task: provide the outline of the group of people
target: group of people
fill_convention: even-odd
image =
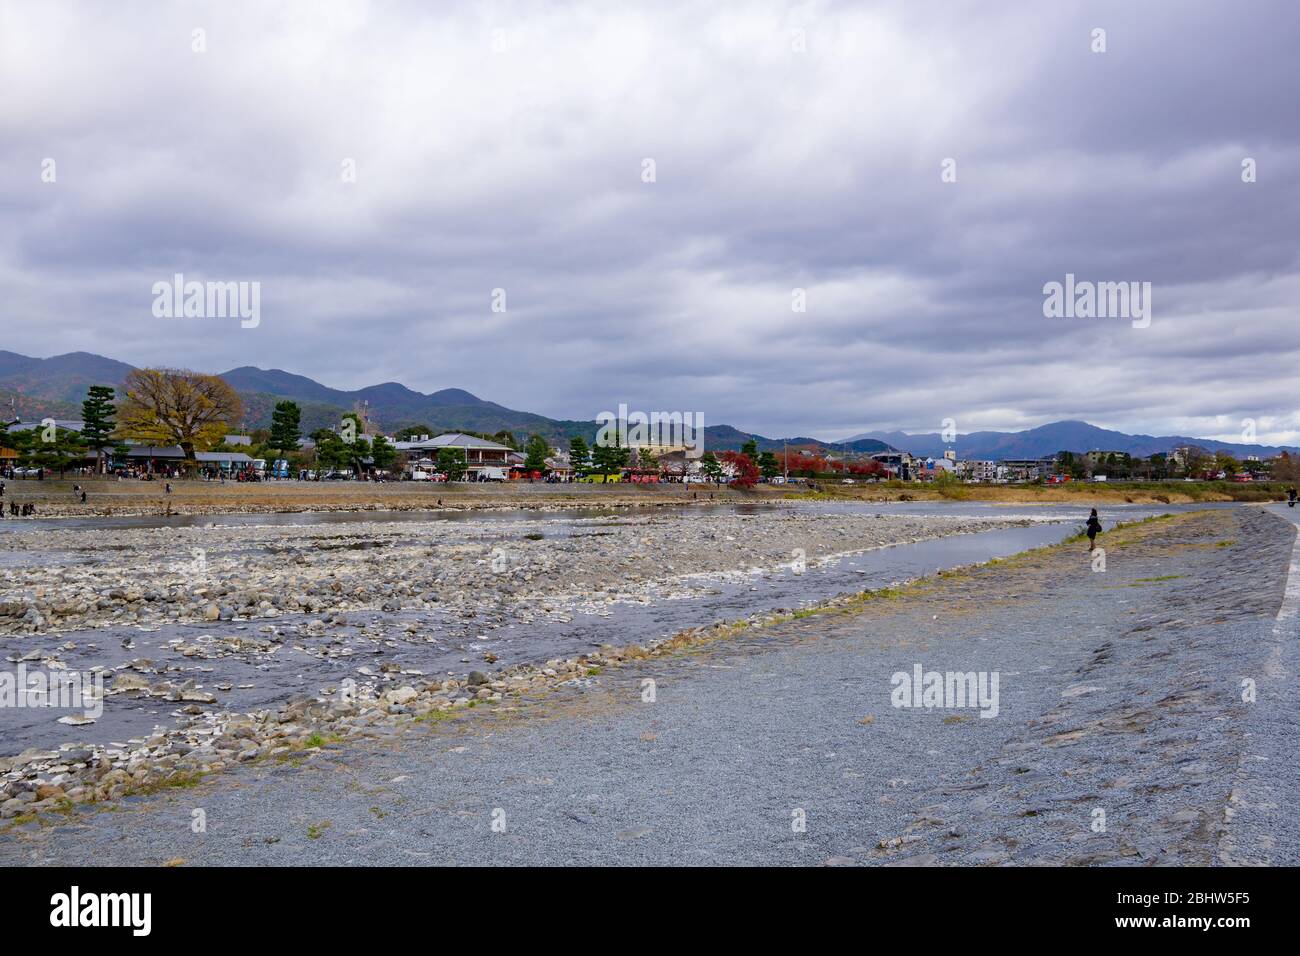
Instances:
[[[8,508],[6,513],[4,498],[6,489],[6,484],[4,480],[0,480],[0,516],[6,515],[14,517],[24,517],[34,515],[36,510],[34,504],[30,503],[25,503],[21,505],[16,501],[12,500],[8,501]]]
[[[28,517],[36,514],[36,505],[30,502],[22,503],[12,499],[8,500],[6,508],[5,496],[7,487],[4,479],[0,479],[0,517]],[[78,483],[73,485],[73,494],[77,496],[82,504],[87,503],[87,493]]]

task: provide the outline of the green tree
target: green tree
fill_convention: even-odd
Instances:
[[[432,437],[438,433],[432,427],[426,424],[418,424],[404,427],[396,432],[395,437],[396,441],[410,441],[426,435]]]
[[[397,460],[397,450],[382,434],[374,438],[371,444],[371,455],[375,469],[386,471],[390,469]]]
[[[465,454],[463,449],[446,447],[439,449],[437,457],[437,470],[446,475],[449,481],[459,481],[464,477],[466,470]]]
[[[700,463],[701,472],[710,480],[716,482],[720,481],[724,473],[722,468],[716,457],[712,451],[706,451],[701,458]]]
[[[755,462],[759,459],[759,454],[756,440],[751,438],[742,445],[741,451],[751,462]]]
[[[1241,470],[1240,462],[1229,453],[1225,451],[1219,451],[1216,456],[1215,465],[1217,469],[1223,471],[1229,478],[1235,473]]]
[[[758,458],[758,466],[762,476],[766,479],[770,479],[781,474],[781,467],[774,453],[770,451],[763,451]]]
[[[270,446],[280,452],[279,458],[287,458],[289,451],[297,451],[301,437],[301,409],[294,401],[286,401],[277,402],[272,415],[271,428],[267,440]]]
[[[330,471],[337,470],[343,467],[349,456],[349,449],[338,434],[329,429],[321,429],[311,435],[315,443],[315,452],[318,471]]]
[[[9,437],[19,455],[20,464],[57,472],[61,478],[67,469],[85,458],[89,449],[77,432],[59,428],[51,429],[38,428],[22,432],[11,433]]]
[[[580,435],[570,439],[570,461],[575,473],[581,473],[590,465],[590,450],[585,440]]]
[[[116,444],[113,435],[117,427],[115,417],[117,411],[114,403],[115,393],[113,387],[96,385],[89,388],[87,396],[82,405],[82,415],[84,426],[80,436],[87,447],[95,452],[97,460],[97,470],[102,473],[105,469],[106,456],[104,450]]]
[[[346,465],[355,473],[359,475],[366,471],[369,463],[366,459],[372,459],[372,448],[371,441],[367,438],[358,436],[352,443],[345,443],[346,453]]]
[[[550,450],[546,441],[541,435],[533,434],[529,439],[526,448],[525,469],[529,471],[543,471],[547,468],[545,460]]]
[[[493,435],[478,435],[481,437],[492,440],[505,445],[515,451],[520,450],[517,440],[512,432],[508,430],[502,430]]]
[[[627,465],[630,455],[630,450],[617,444],[602,444],[598,443],[592,450],[591,456],[593,469],[598,473],[606,477],[620,472]]]

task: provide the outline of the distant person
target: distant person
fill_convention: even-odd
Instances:
[[[1095,537],[1101,532],[1102,528],[1098,515],[1097,510],[1093,508],[1087,521],[1086,526],[1086,531],[1089,541],[1089,553],[1095,550]]]
[[[87,494],[83,489],[80,493],[80,502],[85,505],[87,501]]]
[[[173,490],[171,483],[167,482],[165,485],[165,493],[171,495]]]
[[[1295,506],[1297,498],[1297,490],[1293,487],[1288,490],[1288,506],[1291,507]],[[3,496],[3,486],[0,484],[0,496]]]

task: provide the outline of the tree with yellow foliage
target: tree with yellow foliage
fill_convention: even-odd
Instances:
[[[221,378],[186,370],[164,369],[139,369],[130,373],[124,385],[126,396],[118,411],[118,436],[151,445],[180,445],[188,466],[193,466],[196,450],[207,450],[220,443],[228,432],[231,424],[238,421],[242,414],[242,402],[237,393]]]

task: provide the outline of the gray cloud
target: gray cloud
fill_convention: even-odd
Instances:
[[[1020,428],[1067,416],[1136,431],[1235,436],[1244,416],[1258,420],[1261,440],[1300,441],[1300,391],[1296,388],[1300,131],[1293,101],[1300,25],[1286,0],[1237,7],[1213,2],[943,4],[899,1],[879,4],[601,5],[240,4],[146,5],[44,4],[0,7],[0,200],[4,348],[41,356],[84,348],[135,363],[185,364],[213,372],[244,363],[288,368],[342,388],[395,379],[425,391],[456,385],[504,404],[569,419],[617,406],[691,409],[753,431],[835,438],[876,427]],[[263,324],[153,318],[150,287],[178,271],[190,278],[261,281]],[[1146,330],[1115,319],[1044,319],[1041,288],[1070,272],[1085,280],[1152,282],[1156,317]],[[1242,158],[1258,161],[1258,182],[1241,182]],[[508,312],[490,312],[492,289],[506,289]],[[807,289],[808,312],[791,312],[793,288]],[[957,160],[957,182],[940,182],[941,161]],[[43,158],[57,161],[57,183],[40,181]],[[1090,52],[1095,27],[1106,29],[1107,53]],[[207,52],[191,51],[193,29],[206,30]],[[656,160],[656,182],[640,181],[645,157]],[[356,160],[357,182],[340,181],[344,160]]]

